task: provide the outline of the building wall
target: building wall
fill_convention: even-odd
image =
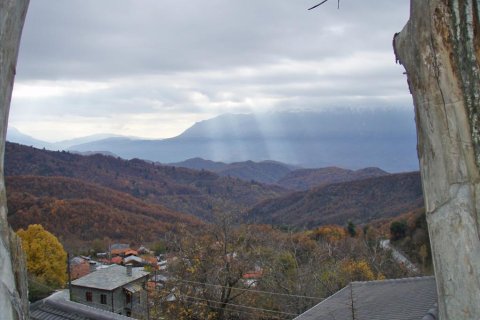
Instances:
[[[114,310],[112,307],[112,292],[110,291],[91,288],[79,287],[72,285],[72,300],[79,303],[93,307],[117,313],[123,311],[123,304],[118,303],[118,307],[114,301]],[[86,292],[92,292],[92,301],[90,302],[86,300]],[[107,295],[106,304],[101,304],[101,295],[103,294]]]
[[[125,291],[122,286],[112,291],[101,290],[92,288],[81,287],[72,285],[72,300],[89,306],[105,310],[119,314],[127,315],[126,308],[131,309],[131,316],[137,318],[142,319],[147,317],[147,294],[145,289],[132,295],[132,303],[126,305],[127,300]],[[92,292],[92,302],[86,301],[86,292]],[[101,294],[107,295],[106,304],[101,304]],[[145,284],[146,278],[143,278],[131,283]]]
[[[135,295],[133,307],[132,312],[132,317],[133,317],[141,319],[146,319],[148,314],[147,306],[148,308],[147,299],[147,292],[146,290],[142,290]]]

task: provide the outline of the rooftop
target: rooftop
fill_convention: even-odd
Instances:
[[[30,309],[30,320],[91,320],[93,319],[98,320],[132,320],[132,318],[127,317],[113,313],[100,309],[93,308],[82,304],[70,301],[68,297],[68,290],[65,290],[56,292],[50,296],[40,301],[31,304]]]
[[[116,244],[111,244],[110,246],[110,250],[116,250],[120,249],[121,250],[129,249],[130,247],[130,245],[129,244],[115,243]]]
[[[136,256],[129,256],[125,258],[124,261],[125,264],[132,263],[130,262],[134,261],[138,263],[142,263],[145,261],[141,258]]]
[[[72,285],[77,286],[87,287],[101,289],[110,291],[146,276],[150,273],[146,272],[141,268],[132,268],[132,276],[128,276],[126,271],[126,267],[118,265],[112,265],[107,268],[101,269],[93,272],[87,275],[72,282]]]
[[[354,313],[356,320],[420,320],[425,317],[428,313],[433,314],[432,309],[437,301],[436,285],[434,277],[418,277],[410,278],[362,282],[354,282],[339,291],[299,316],[294,320],[334,320],[351,320]]]

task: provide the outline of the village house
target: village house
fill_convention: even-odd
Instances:
[[[91,270],[90,265],[88,260],[81,257],[75,257],[71,259],[70,260],[70,275],[72,279],[76,279],[84,276],[88,274]]]
[[[113,265],[106,268],[95,271],[83,277],[72,282],[71,287],[71,292],[72,300],[85,305],[123,315],[141,318],[146,317],[147,313],[147,298],[146,285],[149,273],[140,268],[134,268],[130,265],[125,266]]]
[[[141,258],[137,256],[131,255],[125,258],[123,262],[125,265],[130,264],[134,266],[135,267],[142,267],[146,265],[145,261]]]
[[[124,254],[125,257],[132,256],[138,256],[138,252],[136,250],[130,249],[128,250],[126,250]]]
[[[119,256],[115,256],[117,257],[114,257],[109,261],[113,264],[123,264],[123,258]]]
[[[62,290],[54,293],[48,297],[39,301],[30,304],[30,320],[93,320],[91,319],[100,320],[132,320],[132,318],[117,314],[104,310],[95,308],[71,301],[70,302],[68,290]]]
[[[125,253],[132,250],[129,244],[116,243],[109,246],[109,251],[110,257],[120,256],[121,257],[125,257]]]

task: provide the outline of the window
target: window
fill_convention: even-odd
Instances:
[[[86,292],[85,295],[86,301],[88,302],[92,302],[92,292]]]
[[[131,294],[132,293],[128,292],[126,294],[126,304],[130,304],[131,302]]]
[[[100,296],[100,300],[101,304],[107,304],[107,295],[105,294],[101,294]]]

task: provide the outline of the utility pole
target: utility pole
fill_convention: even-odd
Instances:
[[[72,297],[71,282],[71,266],[70,257],[70,253],[67,253],[67,265],[68,279],[68,283],[69,297],[70,301],[72,301]]]

